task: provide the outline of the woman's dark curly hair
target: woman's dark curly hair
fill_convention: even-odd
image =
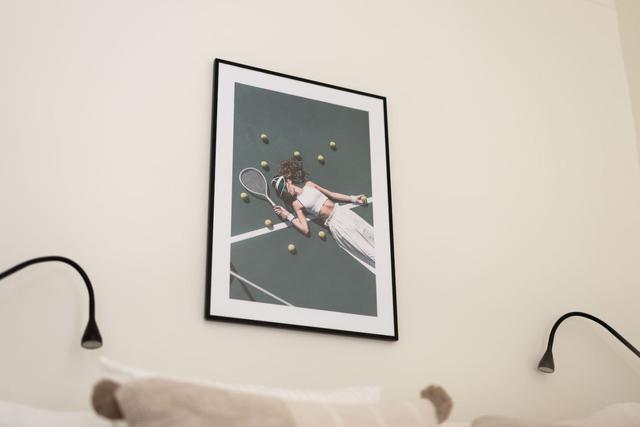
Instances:
[[[279,168],[278,173],[287,179],[291,179],[295,185],[302,185],[308,178],[310,176],[308,172],[304,171],[303,162],[292,158],[292,159],[282,161]]]

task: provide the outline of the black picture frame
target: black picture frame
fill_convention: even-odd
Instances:
[[[204,316],[206,320],[229,322],[289,329],[395,341],[399,339],[398,327],[394,248],[390,167],[387,107],[386,97],[300,77],[256,67],[222,59],[216,58],[214,62],[213,73],[213,91],[209,190],[207,236],[207,249]],[[224,142],[219,140],[218,135],[219,106],[220,98],[219,87],[221,67],[226,66],[224,65],[293,81],[366,97],[381,101],[382,107],[384,150],[384,164],[386,168],[386,207],[388,215],[388,238],[389,244],[388,257],[390,266],[389,301],[392,312],[388,322],[393,322],[389,333],[379,333],[292,323],[252,318],[247,318],[225,314],[217,314],[212,310],[213,278],[214,271],[213,260],[215,207],[221,204],[228,203],[228,200],[216,200],[216,164],[218,147]]]

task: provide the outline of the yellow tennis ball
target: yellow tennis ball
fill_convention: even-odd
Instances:
[[[267,227],[271,227],[273,224],[271,219],[267,219],[264,221],[264,225]]]
[[[245,192],[243,192],[240,194],[240,198],[244,201],[247,201],[249,199],[249,195]]]
[[[329,147],[332,149],[334,149],[338,146],[337,145],[335,141],[330,141],[329,143]]]
[[[317,156],[317,160],[321,163],[324,163],[325,159],[324,156],[320,154],[320,155]]]
[[[263,161],[260,162],[261,167],[266,169],[269,165],[268,162],[263,160]]]
[[[296,250],[296,246],[293,244],[289,244],[287,248],[290,253],[294,253]]]
[[[319,231],[318,234],[319,237],[324,240],[326,237],[326,232],[324,231]]]
[[[299,158],[301,157],[301,153],[298,151],[294,151],[293,155],[295,158]]]
[[[265,134],[263,132],[260,136],[260,140],[261,139],[263,143],[268,143],[269,141],[268,136]]]

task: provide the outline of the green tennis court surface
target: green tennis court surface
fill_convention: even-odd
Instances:
[[[233,159],[232,223],[231,272],[230,297],[262,303],[284,304],[289,302],[292,306],[376,316],[376,295],[375,274],[338,247],[328,230],[320,224],[310,222],[311,236],[307,237],[292,228],[273,230],[264,227],[264,219],[271,219],[274,225],[280,224],[269,203],[253,196],[246,202],[239,198],[244,189],[237,178],[241,169],[254,166],[263,172],[268,182],[277,172],[280,161],[290,158],[294,151],[299,151],[312,181],[332,191],[348,194],[365,194],[371,198],[371,173],[369,149],[368,114],[362,111],[240,84],[236,84],[235,95]],[[359,206],[352,209],[373,225],[372,206]],[[277,204],[282,203],[270,188],[271,199]],[[293,243],[298,250],[292,255],[286,248]],[[328,233],[324,241],[317,236],[320,229]],[[267,171],[260,166],[261,161],[267,161],[270,166]],[[315,160],[320,153],[325,157],[325,164]],[[268,143],[264,143],[260,138],[261,133],[268,135]],[[329,141],[336,141],[336,150],[330,149]],[[256,230],[268,231],[266,234],[254,235]]]

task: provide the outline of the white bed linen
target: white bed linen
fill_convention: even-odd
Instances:
[[[91,412],[55,411],[36,408],[25,405],[9,402],[0,401],[0,427],[113,427],[117,425],[106,420]]]

